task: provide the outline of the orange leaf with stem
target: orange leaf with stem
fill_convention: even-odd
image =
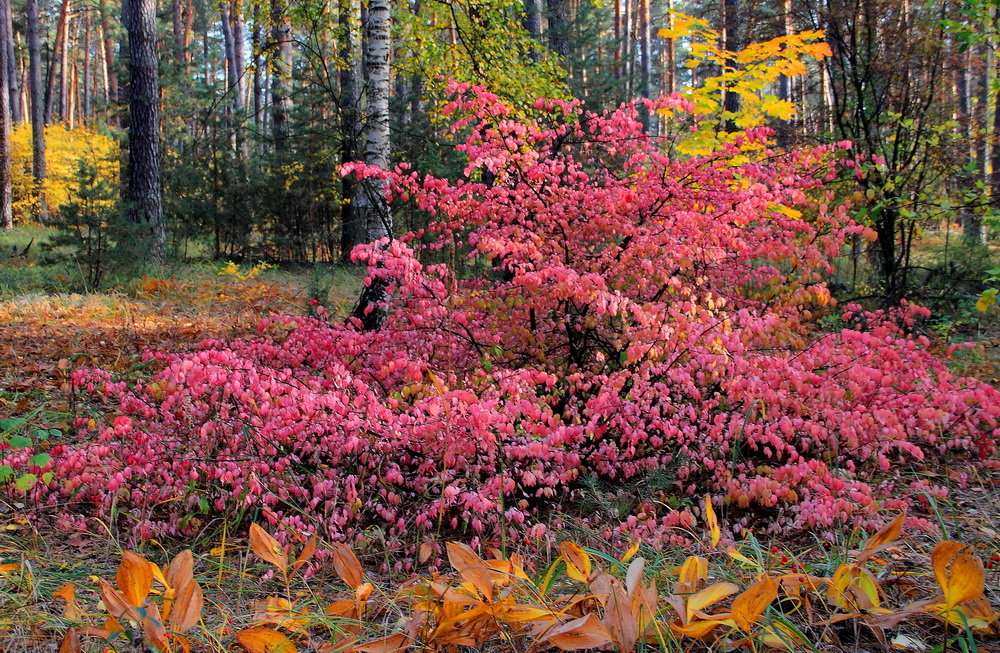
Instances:
[[[606,626],[594,614],[588,614],[582,617],[575,619],[552,629],[543,636],[542,640],[565,651],[570,651],[602,647],[613,641]]]
[[[258,524],[251,524],[249,533],[251,547],[253,551],[259,558],[276,566],[283,574],[287,574],[288,560],[287,555],[277,540],[265,531]]]
[[[883,527],[867,541],[863,550],[856,558],[858,563],[862,563],[870,557],[884,549],[887,546],[898,540],[906,518],[905,511],[891,522]]]
[[[345,583],[349,588],[356,589],[363,581],[363,570],[357,557],[351,549],[346,545],[342,543],[334,543],[330,545],[332,554],[332,561],[338,575]]]
[[[491,600],[493,592],[493,583],[490,571],[486,563],[467,545],[450,541],[446,546],[449,561],[458,573],[487,599]]]

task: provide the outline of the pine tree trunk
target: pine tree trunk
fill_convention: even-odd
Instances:
[[[283,150],[287,148],[289,114],[291,110],[291,97],[292,39],[290,22],[285,14],[286,8],[283,0],[271,0],[272,39],[275,47],[271,57],[272,134],[276,150]]]
[[[10,112],[11,124],[20,124],[25,121],[21,110],[20,97],[19,71],[17,63],[12,18],[11,0],[0,0],[0,30],[2,30],[2,42],[1,46],[4,50],[4,57],[6,61],[6,69],[8,101]]]
[[[10,68],[8,59],[10,54],[6,47],[0,47],[0,228],[9,229],[13,228],[12,197],[11,132],[11,97],[8,79]],[[4,7],[0,7],[3,12],[9,15],[9,3]]]
[[[108,100],[111,105],[119,101],[119,85],[114,56],[114,38],[111,26],[110,11],[107,5],[107,0],[99,0],[99,8],[101,27],[101,31],[103,38],[103,54],[106,67]]]
[[[525,0],[525,13],[523,23],[525,29],[528,33],[537,43],[541,44],[542,31],[541,26],[541,11],[540,0]],[[537,63],[541,59],[541,54],[537,48],[532,48],[529,56],[532,61]]]
[[[560,59],[561,64],[568,67],[571,62],[568,59],[569,50],[568,43],[568,13],[567,0],[546,0],[547,16],[547,34],[549,47]]]
[[[667,39],[662,50],[664,58],[663,65],[663,78],[661,92],[668,95],[677,90],[676,77],[676,44],[675,39]],[[673,29],[674,23],[672,12],[674,11],[673,0],[666,0],[666,14],[664,19],[667,29]]]
[[[254,127],[258,137],[262,134],[264,129],[263,110],[263,84],[261,48],[262,44],[262,33],[260,21],[260,4],[255,2],[253,6],[253,27],[251,35],[253,72],[252,81],[252,104]]]
[[[26,0],[26,11],[28,19],[27,34],[29,57],[29,80],[30,108],[32,127],[32,173],[39,197],[38,212],[37,219],[42,222],[47,221],[47,210],[43,187],[46,176],[46,154],[44,129],[45,125],[44,114],[41,55],[39,27],[38,0]]]
[[[83,51],[84,55],[81,62],[83,67],[82,96],[82,121],[89,126],[92,116],[92,64],[91,60],[92,38],[92,29],[90,12],[88,11],[84,17],[84,28]]]
[[[49,64],[45,92],[45,107],[44,116],[46,125],[52,121],[56,99],[56,89],[55,85],[57,81],[61,82],[60,73],[63,67],[69,4],[69,0],[62,0],[58,17],[56,37],[52,52],[52,59]]]
[[[152,260],[163,261],[166,251],[166,238],[162,215],[160,179],[159,122],[159,88],[156,31],[156,0],[123,0],[122,22],[128,34],[129,107],[128,128],[128,163],[126,171],[126,188],[127,214],[131,223],[147,226],[147,243]]]

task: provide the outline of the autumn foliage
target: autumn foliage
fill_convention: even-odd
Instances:
[[[464,534],[472,544],[504,538],[538,541],[559,513],[574,514],[586,479],[646,484],[647,504],[632,503],[623,514],[576,515],[605,536],[637,535],[654,544],[672,540],[702,510],[676,498],[713,494],[728,509],[733,534],[751,525],[782,532],[876,523],[880,510],[903,508],[940,491],[908,473],[951,458],[974,462],[996,455],[1000,392],[981,381],[953,377],[918,333],[923,310],[913,305],[874,314],[856,306],[837,307],[820,279],[848,235],[862,233],[832,190],[850,146],[845,143],[782,152],[770,148],[767,128],[750,128],[707,156],[671,157],[668,145],[698,128],[692,105],[677,95],[649,107],[672,116],[655,139],[644,132],[634,105],[595,115],[568,101],[538,101],[535,121],[515,119],[509,107],[484,90],[458,86],[449,109],[468,166],[461,180],[438,179],[400,166],[390,173],[354,165],[343,174],[386,176],[393,201],[432,215],[429,228],[396,241],[361,246],[353,255],[389,285],[386,324],[374,332],[323,318],[275,317],[262,325],[260,339],[207,343],[194,354],[149,353],[161,370],[146,382],[130,386],[97,369],[74,374],[76,387],[112,404],[118,415],[103,428],[80,421],[77,442],[51,448],[53,483],[32,490],[38,500],[58,507],[65,525],[85,529],[88,514],[129,514],[136,538],[197,532],[213,514],[261,516],[289,531],[316,531],[347,541],[376,537],[412,553],[443,532]]]

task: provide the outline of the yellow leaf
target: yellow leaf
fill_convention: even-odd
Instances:
[[[588,583],[591,577],[592,565],[590,557],[583,548],[573,542],[564,542],[559,545],[560,552],[567,566],[567,575],[571,578],[583,583]]]
[[[202,591],[198,583],[192,579],[188,579],[184,584],[177,588],[175,598],[169,615],[168,622],[174,632],[183,632],[195,626],[200,619],[204,601]]]
[[[21,569],[20,565],[16,563],[9,563],[0,565],[0,575],[8,575]]]
[[[705,496],[705,513],[706,521],[710,531],[712,549],[715,548],[718,544],[721,538],[721,532],[718,521],[712,503],[710,496]]]
[[[688,611],[688,620],[690,620],[694,612],[702,610],[738,592],[739,588],[736,584],[725,582],[727,583],[717,583],[703,589],[688,598],[686,604]]]
[[[448,558],[454,569],[484,597],[488,600],[492,598],[493,590],[493,583],[491,573],[486,562],[479,557],[469,546],[460,543],[450,542],[446,546]]]
[[[701,620],[682,625],[675,622],[670,622],[670,627],[672,631],[680,635],[700,639],[709,635],[718,627],[724,625],[734,627],[736,623],[731,619],[710,619],[708,620]]]
[[[695,592],[698,588],[699,583],[703,580],[707,580],[708,568],[708,563],[707,559],[697,556],[689,556],[682,565],[679,571],[679,580],[675,585],[674,594],[690,594]]]
[[[639,550],[641,544],[641,540],[635,540],[629,548],[621,557],[619,561],[623,563],[628,562],[631,558],[635,556]]]
[[[726,553],[732,558],[739,561],[754,567],[760,570],[760,564],[744,555],[733,546],[726,547]]]
[[[765,577],[764,579],[753,585],[734,599],[731,611],[733,620],[739,628],[745,632],[750,633],[764,611],[777,596],[777,583],[771,577]]]
[[[277,541],[257,524],[251,524],[250,529],[250,542],[252,550],[259,558],[276,566],[283,574],[286,573],[288,562],[287,555]]]
[[[973,553],[971,547],[952,541],[939,542],[932,552],[932,567],[936,578],[944,593],[946,609],[951,609],[959,604],[981,597],[985,588],[985,573],[982,562]]]
[[[236,633],[237,641],[250,653],[295,653],[296,649],[293,643],[283,634],[276,630],[266,627],[254,627]]]
[[[760,105],[761,111],[770,116],[783,120],[790,120],[795,114],[795,105],[791,102],[779,99],[774,96],[766,96]]]

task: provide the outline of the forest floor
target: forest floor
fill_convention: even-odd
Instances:
[[[133,379],[149,374],[141,354],[148,349],[176,352],[190,350],[206,339],[232,339],[255,335],[258,320],[275,313],[305,314],[318,295],[333,313],[349,311],[360,284],[356,275],[339,270],[300,273],[266,270],[256,273],[219,267],[191,266],[136,280],[111,292],[77,294],[46,289],[31,257],[11,256],[0,260],[0,419],[26,418],[30,428],[70,433],[72,420],[103,409],[95,405],[85,405],[72,395],[68,379],[73,370],[96,366]],[[0,487],[0,651],[56,651],[63,634],[71,625],[103,623],[98,607],[97,578],[112,579],[128,540],[115,523],[101,523],[95,534],[62,534],[49,522],[32,518],[32,509],[8,485]],[[246,536],[229,536],[224,525],[213,529],[214,536],[196,542],[149,542],[143,552],[153,561],[165,565],[170,554],[189,546],[195,553],[195,566],[205,590],[206,604],[196,650],[233,650],[231,632],[250,622],[253,601],[276,591],[295,604],[312,605],[318,615],[343,587],[332,568],[322,568],[309,580],[288,588],[266,572],[266,565],[248,555]],[[988,596],[995,607],[1000,601],[1000,468],[971,468],[972,482],[961,488],[954,481],[955,469],[928,469],[923,472],[931,483],[949,486],[951,494],[927,512],[954,539],[972,545],[986,563]],[[831,554],[801,541],[761,540],[758,552],[777,568],[807,569],[812,573],[831,573]],[[997,333],[957,329],[947,335],[952,340],[963,335],[977,335],[985,345],[957,362],[962,371],[996,383],[1000,380],[1000,340]],[[931,650],[912,642],[934,641],[941,626],[929,621],[907,631],[901,650]],[[69,582],[75,586],[81,615],[68,614],[65,599],[55,597]],[[928,551],[933,541],[915,533],[902,557]],[[679,564],[688,552],[661,552],[664,568]],[[866,534],[844,533],[844,550],[859,546]],[[1000,650],[1000,642],[982,641],[979,650]],[[390,627],[397,617],[390,609],[380,618]],[[812,650],[867,650],[854,643],[849,649],[823,646]],[[541,573],[548,561],[529,561]],[[131,650],[125,643],[112,650]],[[863,637],[869,648],[878,643]]]

